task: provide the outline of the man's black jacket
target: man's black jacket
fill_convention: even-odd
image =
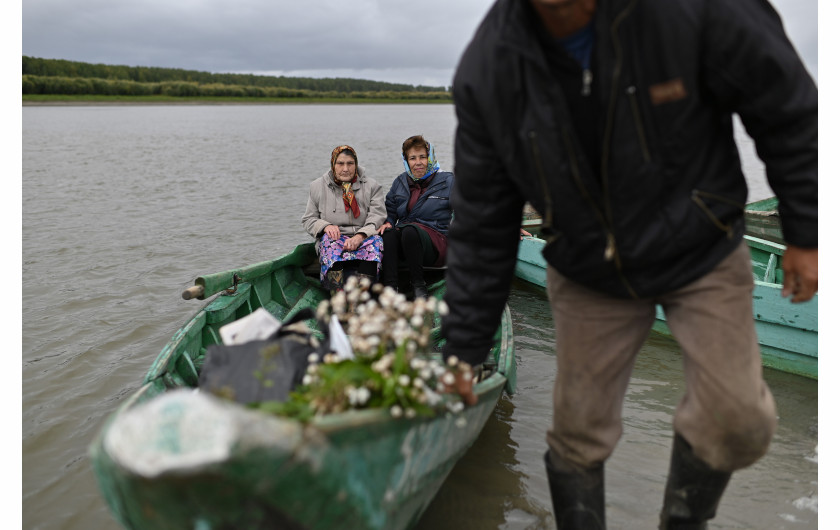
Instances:
[[[455,186],[451,201],[458,214],[450,227],[446,300],[452,313],[443,321],[446,350],[476,365],[484,359],[510,288],[516,257],[522,206],[528,200],[542,215],[550,229],[544,254],[549,264],[575,282],[612,296],[648,298],[677,289],[709,272],[741,242],[747,189],[733,135],[732,114],[738,114],[765,164],[769,184],[777,195],[785,239],[790,245],[817,247],[817,90],[785,34],[778,15],[765,0],[599,0],[595,18],[595,93],[601,110],[598,127],[602,147],[596,175],[575,134],[563,92],[539,42],[536,19],[527,0],[498,0],[482,23],[459,63],[453,88],[458,124],[455,147]]]

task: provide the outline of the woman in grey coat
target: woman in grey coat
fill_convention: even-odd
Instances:
[[[320,261],[320,278],[324,287],[333,291],[341,288],[347,276],[354,274],[376,281],[381,262],[383,243],[378,229],[387,218],[382,187],[375,180],[365,175],[364,168],[359,167],[355,150],[347,144],[334,148],[331,157],[331,169],[310,184],[310,192],[302,223],[305,231],[317,239],[316,246]]]

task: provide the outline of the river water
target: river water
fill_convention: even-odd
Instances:
[[[274,258],[309,238],[299,226],[309,182],[328,169],[331,149],[342,142],[354,146],[367,173],[387,187],[401,171],[400,147],[402,139],[420,132],[433,142],[443,169],[453,169],[452,145],[456,122],[451,105],[360,105],[76,106],[23,108],[22,165],[23,218],[22,451],[23,529],[118,529],[101,498],[87,456],[87,447],[109,413],[136,389],[156,355],[181,324],[200,308],[201,302],[181,300],[180,294],[197,276]],[[423,529],[542,529],[554,526],[542,459],[550,416],[553,373],[553,328],[547,299],[541,290],[516,282],[510,296],[518,359],[519,393],[502,399],[478,441],[454,470],[418,526]],[[768,455],[752,468],[734,474],[712,528],[817,528],[817,382],[766,369],[765,375],[778,403],[779,427]],[[671,339],[652,334],[639,357],[625,404],[623,437],[606,467],[607,514],[611,528],[655,528],[670,453],[671,415],[683,391],[679,349]],[[771,195],[748,140],[742,149],[753,201]]]

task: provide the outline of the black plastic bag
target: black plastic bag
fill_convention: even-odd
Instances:
[[[315,316],[311,309],[303,309],[290,318],[271,338],[238,345],[212,345],[207,348],[205,360],[199,378],[199,388],[225,398],[245,404],[269,401],[285,401],[290,391],[302,382],[312,353],[317,353],[321,362],[329,347],[328,327],[319,321],[325,340],[317,341],[301,321]],[[299,321],[301,326],[289,326]]]

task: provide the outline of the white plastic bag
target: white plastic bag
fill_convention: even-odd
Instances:
[[[282,327],[281,322],[263,308],[258,308],[250,314],[229,324],[222,326],[219,330],[220,335],[224,345],[237,345],[256,340],[265,340]]]
[[[329,329],[330,335],[330,350],[338,355],[340,360],[355,359],[349,339],[343,329],[336,315],[332,315],[330,321]]]

